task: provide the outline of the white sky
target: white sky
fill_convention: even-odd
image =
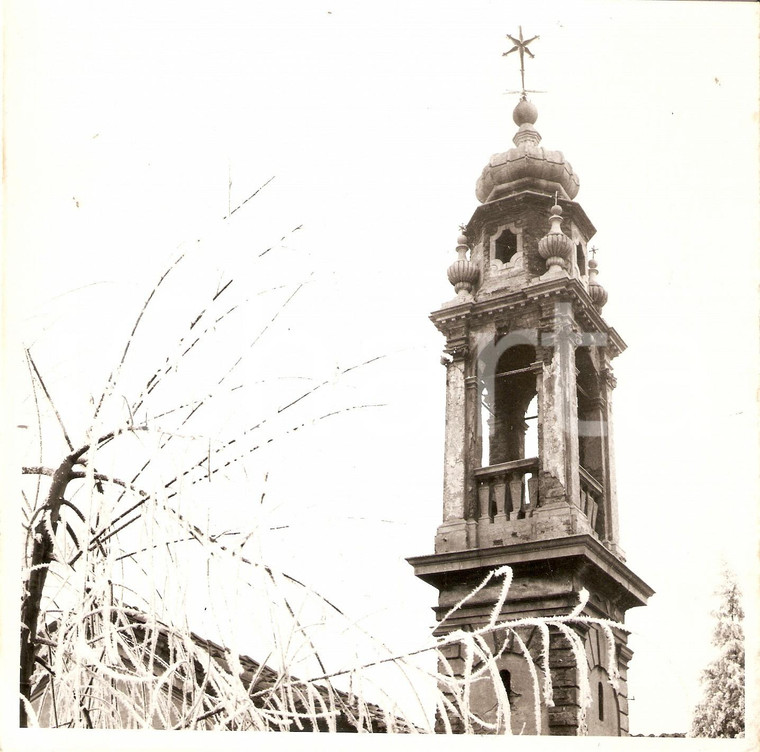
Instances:
[[[308,282],[273,328],[248,379],[262,372],[320,379],[379,354],[388,357],[343,379],[309,410],[369,403],[386,404],[316,424],[265,458],[273,520],[291,526],[270,540],[274,556],[402,647],[421,641],[433,621],[434,589],[416,581],[404,557],[430,553],[440,513],[445,373],[438,363],[443,341],[426,316],[453,295],[445,276],[460,225],[475,210],[474,183],[491,154],[511,147],[514,96],[502,92],[520,87],[516,55],[503,61],[507,33],[540,34],[526,72],[527,86],[548,92],[534,95],[544,147],[563,151],[581,178],[578,200],[596,226],[600,279],[610,294],[605,316],[630,346],[616,363],[615,428],[621,533],[630,566],[658,592],[648,608],[629,613],[636,653],[630,673],[632,734],[685,731],[698,694],[697,677],[709,656],[712,595],[724,557],[753,589],[757,487],[756,424],[758,220],[757,11],[753,3],[345,2],[105,3],[10,2],[6,14],[6,119],[5,298],[11,334],[29,343],[76,430],[90,394],[97,394],[146,292],[179,246],[189,251],[188,274],[165,302],[167,317],[191,300],[194,286],[229,268],[254,294],[272,283]],[[299,224],[304,225],[258,268],[251,259]],[[221,334],[227,354],[251,339],[247,328]],[[246,508],[231,502],[216,514],[244,525]],[[274,174],[266,189],[225,223],[222,218]],[[272,394],[249,387],[252,413]],[[258,477],[244,494],[259,495]]]

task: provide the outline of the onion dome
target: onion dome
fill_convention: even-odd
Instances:
[[[575,249],[571,239],[561,231],[562,213],[562,208],[556,203],[551,209],[551,227],[548,233],[539,241],[538,248],[539,253],[546,261],[548,272],[562,271],[567,268],[568,260]]]
[[[537,109],[534,104],[522,97],[513,111],[513,118],[519,129],[513,138],[515,147],[503,153],[493,155],[477,181],[476,196],[481,203],[492,201],[518,191],[531,188],[552,194],[557,190],[560,196],[570,199],[576,198],[579,188],[579,180],[572,167],[560,151],[549,151],[539,146],[541,137],[534,125],[538,116]]]
[[[456,250],[458,254],[458,258],[448,269],[447,274],[449,282],[453,285],[457,294],[463,293],[471,294],[474,288],[478,283],[480,275],[480,270],[474,263],[466,258],[466,253],[468,249],[467,238],[463,235],[458,236]]]
[[[601,312],[601,310],[608,300],[608,294],[604,287],[596,281],[598,274],[598,263],[593,259],[589,261],[589,295],[597,310]]]

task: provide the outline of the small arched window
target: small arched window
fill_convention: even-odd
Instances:
[[[600,680],[598,683],[598,715],[599,721],[604,721],[604,689],[603,684]]]
[[[513,694],[512,693],[511,678],[511,674],[509,670],[504,669],[499,671],[500,677],[510,703],[512,703]]]
[[[511,260],[517,252],[517,235],[506,227],[494,241],[494,255],[495,259],[505,264]]]

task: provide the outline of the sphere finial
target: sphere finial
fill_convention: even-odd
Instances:
[[[513,111],[513,119],[516,125],[521,126],[525,124],[533,125],[537,121],[538,115],[536,106],[526,98],[521,98]]]

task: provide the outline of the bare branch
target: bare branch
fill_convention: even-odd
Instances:
[[[34,372],[41,387],[51,406],[61,428],[66,442],[70,451],[73,451],[73,445],[69,437],[61,417],[38,369],[32,357],[29,349],[25,348],[27,360]]]
[[[293,234],[297,231],[302,229],[303,225],[298,225],[280,239],[281,244],[288,236]],[[270,246],[258,255],[260,259],[262,257],[272,250],[273,247]]]
[[[93,416],[93,421],[97,418],[105,398],[108,393],[113,386],[118,375],[124,363],[140,323],[150,303],[161,285],[169,274],[174,270],[184,257],[182,253],[163,273],[145,301],[140,312],[137,317],[127,341],[121,357],[116,367],[109,376],[105,387],[99,400]]]
[[[305,398],[309,396],[330,383],[331,383],[332,379],[327,379],[306,392],[288,404],[278,410],[278,413],[283,412]],[[370,364],[386,357],[385,355],[380,355],[358,364],[349,367],[339,372],[339,375],[344,375],[352,371]]]
[[[241,208],[246,204],[253,198],[270,183],[273,181],[276,176],[273,175],[263,184],[258,188],[240,204],[227,215],[223,217],[223,221],[228,219]]]
[[[215,325],[219,323],[238,308],[238,306],[232,306],[201,332],[190,345],[185,347],[186,337],[182,335],[174,348],[179,351],[179,356],[174,358],[167,356],[164,361],[163,365],[158,368],[148,380],[131,411],[134,415],[144,403],[146,396],[151,394],[160,383],[163,378],[174,370],[179,359],[187,355],[204,336],[214,329]],[[206,307],[192,320],[189,326],[189,331],[193,330],[210,309]],[[229,287],[234,280],[230,279],[222,288],[215,293],[211,301],[212,305]]]

